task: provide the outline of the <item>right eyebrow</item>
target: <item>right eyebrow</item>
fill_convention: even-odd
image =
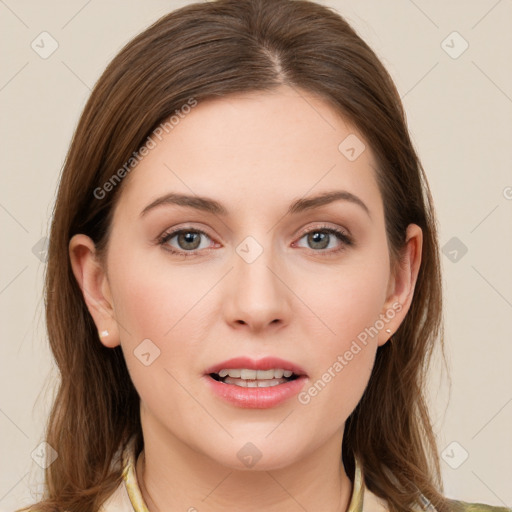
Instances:
[[[192,208],[211,213],[224,216],[228,214],[227,210],[218,202],[210,198],[173,193],[170,193],[158,198],[144,208],[139,216],[144,216],[149,211],[161,205],[170,204]]]

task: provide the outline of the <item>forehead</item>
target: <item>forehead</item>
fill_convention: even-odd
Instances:
[[[376,210],[381,209],[380,196],[375,178],[375,162],[371,149],[357,130],[348,123],[326,102],[311,93],[283,86],[270,92],[251,92],[202,102],[173,119],[172,129],[161,130],[151,135],[153,146],[125,179],[121,200],[122,207],[132,207],[141,211],[148,202],[167,192],[179,192],[194,195],[214,197],[225,204],[237,207],[268,208],[287,200],[340,187],[361,197]]]

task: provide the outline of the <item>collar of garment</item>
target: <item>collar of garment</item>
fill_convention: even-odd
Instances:
[[[103,505],[101,512],[149,512],[148,508],[143,498],[137,479],[136,470],[136,456],[133,443],[130,443],[122,454],[123,470],[123,480],[116,490]],[[347,512],[388,512],[386,502],[374,494],[365,486],[360,463],[355,459],[355,470],[352,493],[349,506]],[[423,509],[418,507],[416,510],[420,511],[425,510],[429,512],[435,512],[435,508],[431,505]]]

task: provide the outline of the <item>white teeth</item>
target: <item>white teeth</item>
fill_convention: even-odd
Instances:
[[[227,377],[223,382],[226,384],[231,384],[236,385],[240,387],[245,387],[256,388],[254,387],[262,388],[275,386],[283,383],[287,382],[286,379],[257,380],[247,380],[235,378]]]
[[[257,375],[257,371],[255,370],[245,369],[241,369],[241,379],[256,379]]]
[[[280,379],[284,377],[288,378],[294,375],[292,371],[280,369],[259,370],[245,369],[221,369],[218,373],[220,378],[228,377],[246,380],[261,380]]]
[[[259,388],[260,387],[270,387],[278,385],[282,383],[281,381],[276,380],[272,379],[274,380],[266,380],[258,381],[257,383]]]
[[[257,370],[257,373],[256,378],[259,379],[266,380],[275,378],[274,377],[274,370],[272,369],[268,370]]]

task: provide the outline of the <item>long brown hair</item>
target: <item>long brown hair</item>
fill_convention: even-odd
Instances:
[[[391,511],[409,511],[421,492],[442,512],[448,508],[442,493],[438,454],[424,394],[426,371],[434,346],[442,346],[442,294],[435,217],[428,184],[408,132],[401,101],[392,80],[372,50],[334,10],[305,0],[221,0],[188,5],[161,18],[122,49],[98,80],[78,124],[63,169],[52,222],[46,276],[45,304],[49,341],[61,375],[60,386],[48,422],[46,440],[60,455],[46,470],[46,496],[35,508],[40,511],[61,510],[96,511],[122,481],[119,453],[134,435],[138,452],[143,443],[139,412],[139,397],[131,381],[120,347],[108,350],[99,342],[97,331],[71,269],[67,246],[72,236],[81,232],[91,237],[101,252],[107,244],[113,208],[123,186],[104,187],[158,127],[188,103],[248,91],[269,91],[283,84],[320,96],[358,129],[371,146],[378,161],[377,178],[385,209],[386,232],[393,260],[398,262],[408,224],[415,223],[423,230],[422,261],[410,310],[391,342],[379,347],[373,372],[361,401],[346,422],[342,454],[347,473],[353,478],[355,456],[361,461],[367,487],[388,502]]]

